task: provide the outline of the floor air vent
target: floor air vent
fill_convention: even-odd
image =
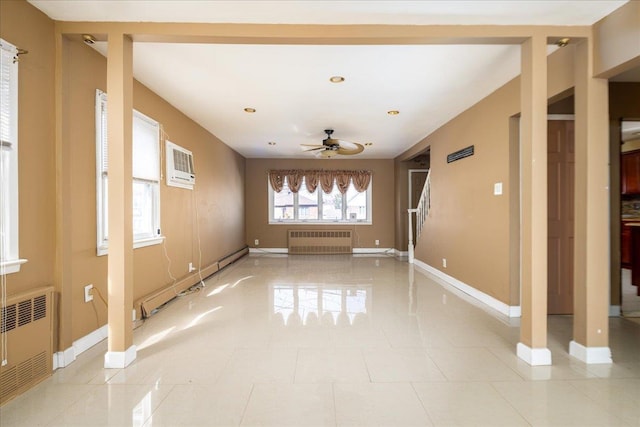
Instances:
[[[53,287],[45,287],[7,297],[7,305],[0,308],[0,342],[2,346],[6,343],[6,349],[0,346],[0,355],[6,355],[7,364],[0,367],[0,404],[3,404],[30,388],[52,374],[52,327]]]
[[[337,254],[352,253],[352,230],[288,230],[288,254]]]

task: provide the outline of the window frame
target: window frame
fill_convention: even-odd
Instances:
[[[0,224],[0,276],[19,272],[21,265],[28,261],[19,257],[19,216],[18,133],[18,83],[19,73],[17,57],[18,51],[14,45],[0,38],[0,53],[1,57],[0,64],[3,68],[8,65],[6,70],[7,74],[2,73],[2,79],[0,93],[0,102],[2,111],[8,111],[6,124],[7,128],[5,132],[0,131],[0,140],[4,135],[7,140],[0,142],[0,190],[0,208],[2,220]],[[4,169],[3,165],[8,166],[8,170]]]
[[[336,224],[347,225],[372,225],[373,221],[372,214],[372,194],[373,178],[365,191],[367,200],[366,213],[366,219],[352,220],[347,217],[348,202],[347,197],[347,191],[342,196],[342,213],[343,219],[322,219],[323,215],[323,200],[322,196],[323,192],[320,186],[317,187],[316,192],[318,211],[318,219],[306,220],[299,219],[299,193],[293,193],[293,207],[294,217],[291,219],[274,219],[274,198],[276,193],[267,179],[268,197],[268,223],[271,225],[285,224],[289,225],[293,224],[316,225]],[[306,184],[303,181],[301,188]],[[336,184],[334,182],[334,189]]]
[[[96,233],[97,237],[97,256],[108,255],[108,166],[103,166],[105,150],[102,143],[107,142],[106,120],[103,116],[106,112],[107,94],[97,88],[96,93],[96,112],[95,116],[96,136],[96,199],[97,221]],[[161,180],[160,139],[160,124],[155,120],[133,109],[133,125],[138,120],[157,127],[158,136],[155,151],[158,160],[157,167],[157,177],[153,178],[132,176],[132,186],[141,183],[151,185],[151,199],[152,203],[150,217],[152,233],[136,234],[134,229],[133,242],[134,249],[163,243],[164,237],[161,233],[160,220],[160,184]],[[135,209],[135,200],[131,206]],[[132,159],[132,164],[135,164],[135,159]],[[131,194],[135,198],[135,191]],[[136,144],[134,139],[131,144]]]

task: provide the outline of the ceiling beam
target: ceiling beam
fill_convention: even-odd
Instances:
[[[454,44],[491,45],[520,44],[525,40],[533,36],[542,36],[547,38],[548,43],[552,44],[561,38],[567,37],[575,39],[590,37],[590,26],[534,26],[494,25],[333,25],[245,24],[173,23],[121,22],[80,22],[56,21],[57,31],[63,34],[91,34],[99,41],[106,41],[106,34],[115,31],[130,35],[135,42],[186,43],[230,44],[313,45],[413,45],[436,44],[441,45]]]

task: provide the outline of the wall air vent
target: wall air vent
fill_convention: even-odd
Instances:
[[[181,147],[167,140],[166,143],[166,182],[168,186],[178,187],[192,190],[195,183],[195,173],[192,152]]]
[[[53,358],[52,354],[53,332],[53,287],[43,287],[6,297],[6,302],[0,308],[0,353],[3,362],[0,367],[0,406],[51,375]]]

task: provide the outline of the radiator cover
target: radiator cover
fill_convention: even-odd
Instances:
[[[0,367],[0,405],[17,396],[52,374],[53,307],[53,287],[42,287],[36,289],[7,297],[6,306],[0,307],[0,356],[5,354],[4,346],[6,341],[6,356],[7,364]]]
[[[352,239],[352,230],[288,230],[288,254],[343,254],[352,253],[353,248]]]

